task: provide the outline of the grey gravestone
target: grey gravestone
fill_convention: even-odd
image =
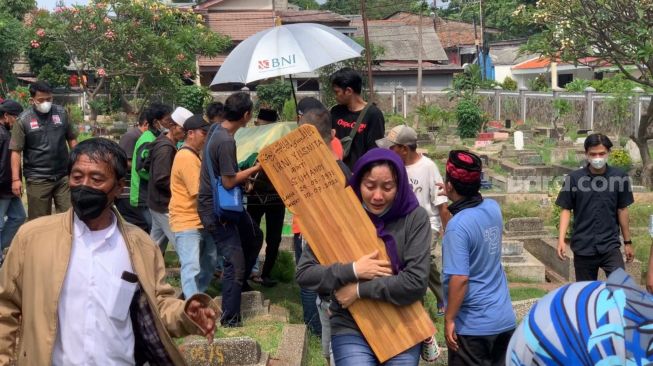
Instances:
[[[540,231],[544,229],[544,224],[542,219],[538,217],[526,217],[522,218],[514,218],[509,220],[506,224],[506,231],[523,232],[535,232]]]
[[[189,366],[197,366],[214,365],[218,366],[227,365],[265,365],[267,362],[267,355],[261,351],[260,345],[253,339],[249,337],[240,337],[220,339],[214,339],[210,345],[205,338],[197,336],[187,337],[183,344],[179,346],[179,350]]]
[[[509,240],[502,242],[502,246],[501,248],[502,254],[501,258],[502,262],[507,263],[518,263],[524,261],[523,250],[523,243],[519,241]]]
[[[241,314],[243,318],[251,318],[257,316],[263,315],[267,315],[269,312],[270,303],[269,300],[265,299],[262,293],[258,291],[249,291],[241,293]],[[217,297],[214,299],[218,304],[222,304],[221,297]]]
[[[641,155],[639,149],[634,141],[630,140],[629,139],[624,148],[624,149],[628,154],[630,156],[633,163],[641,163]]]
[[[522,155],[524,154],[518,156],[519,160],[518,161],[519,165],[526,166],[539,166],[544,165],[543,159],[540,155],[528,154]]]

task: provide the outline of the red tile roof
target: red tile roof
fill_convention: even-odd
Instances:
[[[513,70],[525,70],[543,68],[548,68],[551,63],[551,58],[547,57],[537,57],[518,64],[512,67]],[[593,67],[602,67],[611,66],[611,64],[605,61],[595,57],[587,57],[578,59],[578,65],[585,65]],[[573,65],[573,63],[565,62],[561,62],[559,58],[556,59],[559,65]]]
[[[225,60],[227,56],[228,55],[218,55],[215,57],[210,58],[208,57],[200,56],[199,60],[199,66],[202,67],[218,67],[222,65]]]
[[[225,11],[223,12],[209,12],[206,16],[207,22],[210,29],[218,33],[228,35],[234,41],[241,41],[258,32],[274,26],[275,17],[273,11]]]

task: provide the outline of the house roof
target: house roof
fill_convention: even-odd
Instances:
[[[414,61],[398,62],[400,61],[385,61],[373,66],[373,70],[385,72],[409,72],[414,73],[418,68],[418,63]],[[423,72],[438,73],[449,73],[462,72],[463,68],[454,64],[443,65],[430,62],[422,62],[422,68]]]
[[[377,57],[377,61],[416,61],[418,58],[418,26],[406,25],[400,22],[383,21],[378,21],[368,22],[368,29],[370,41],[373,44],[383,48],[383,54]],[[447,55],[441,45],[437,35],[432,28],[427,28],[423,27],[422,32],[423,41],[422,44],[422,56],[424,61],[448,61]],[[360,27],[357,32],[357,35],[362,35],[363,31]]]
[[[194,8],[197,10],[206,10],[223,1],[225,0],[207,0],[209,1],[205,1],[199,4]]]
[[[333,24],[350,25],[350,19],[334,12],[323,10],[286,10],[284,11],[277,11],[277,13],[281,18],[283,24],[302,23],[308,22],[326,24]]]
[[[552,60],[550,57],[535,57],[522,62],[512,67],[512,70],[526,70],[546,68],[550,67]],[[596,67],[603,67],[611,65],[605,61],[595,57],[585,57],[577,60],[578,66],[568,62],[563,62],[558,58],[554,61],[558,63],[558,66],[587,67],[585,68]]]
[[[207,26],[215,32],[227,35],[234,41],[241,41],[251,36],[260,31],[273,27],[275,24],[275,16],[274,11],[226,11],[222,12],[210,12],[206,14]]]
[[[226,55],[218,55],[214,57],[210,57],[200,56],[198,61],[200,67],[205,67],[214,68],[219,67],[223,64],[225,60],[228,55],[224,54]]]
[[[463,45],[475,45],[474,24],[470,23],[438,17],[435,20],[435,26],[433,23],[433,19],[429,17],[423,16],[422,19],[423,25],[428,25],[435,28],[441,43],[442,47],[446,49]],[[387,17],[386,20],[402,21],[407,24],[419,24],[419,15],[410,12],[400,11]],[[500,29],[489,27],[485,27],[485,32],[493,34],[501,33]],[[480,27],[478,31],[480,34]]]
[[[501,65],[516,65],[521,63],[525,61],[533,59],[536,56],[532,54],[520,54],[519,51],[520,46],[516,45],[503,46],[497,45],[491,45],[489,50],[491,59],[493,64],[498,66]]]

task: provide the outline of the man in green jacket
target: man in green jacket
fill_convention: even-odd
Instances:
[[[145,112],[149,127],[138,139],[134,148],[134,153],[132,159],[131,170],[130,193],[130,202],[131,206],[136,208],[147,222],[148,228],[151,228],[152,222],[151,216],[147,206],[147,201],[149,174],[149,157],[150,151],[149,147],[159,134],[168,130],[169,126],[173,123],[171,116],[172,110],[170,106],[158,103],[152,103]]]

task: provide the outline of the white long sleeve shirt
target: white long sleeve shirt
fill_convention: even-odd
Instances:
[[[137,285],[121,279],[124,270],[133,273],[128,251],[124,240],[117,227],[117,220],[114,215],[111,226],[103,230],[91,231],[75,214],[72,249],[69,263],[58,305],[58,323],[57,334],[52,357],[53,365],[134,365],[134,337],[129,309]]]

